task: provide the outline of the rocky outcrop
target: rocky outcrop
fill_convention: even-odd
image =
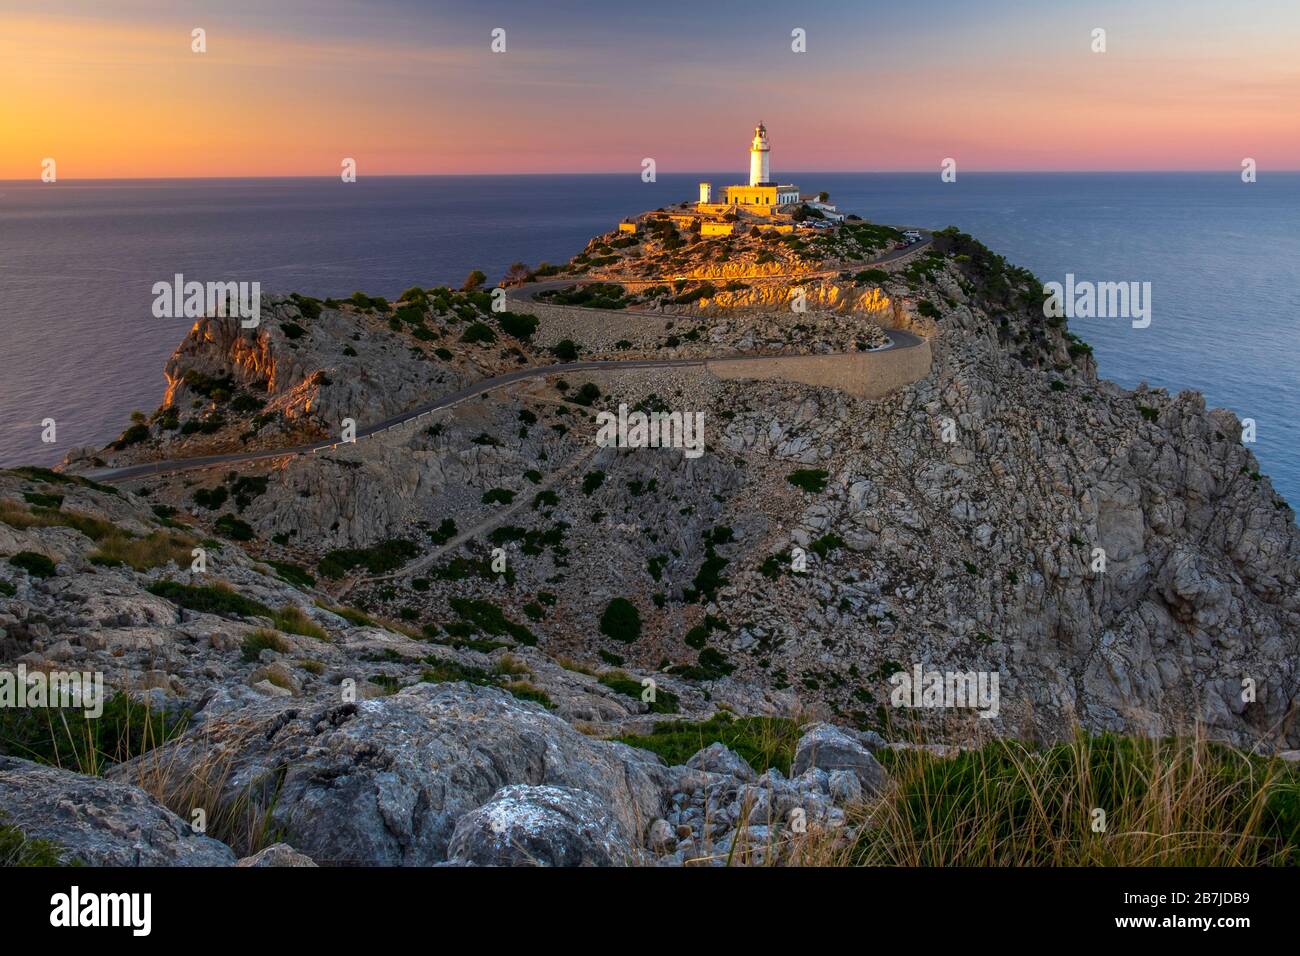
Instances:
[[[0,806],[5,824],[16,827],[30,839],[48,841],[62,848],[64,862],[96,866],[223,866],[235,864],[235,856],[227,846],[195,831],[189,824],[136,787],[0,755]]]
[[[276,843],[238,861],[234,866],[242,868],[307,868],[316,867],[316,863],[304,854],[299,853],[286,843]]]
[[[232,807],[244,799],[269,814],[269,823],[295,847],[320,864],[427,865],[445,861],[457,822],[510,784],[543,785],[583,791],[600,800],[627,835],[638,841],[660,812],[662,765],[655,757],[620,744],[590,740],[539,706],[518,700],[502,690],[461,684],[415,685],[389,697],[352,703],[260,704],[205,722],[202,728],[112,771],[115,780],[176,775],[176,787],[197,768],[219,769],[224,802]]]
[[[627,865],[636,861],[637,853],[620,822],[603,803],[585,791],[566,787],[517,785],[502,788],[488,802],[460,818],[449,843],[450,863],[489,866],[600,866]]]
[[[365,441],[280,463],[151,477],[114,489],[39,471],[0,473],[0,663],[101,672],[110,690],[191,726],[184,735],[90,782],[26,764],[9,775],[70,796],[68,810],[123,804],[125,819],[88,810],[69,838],[106,860],[211,854],[133,783],[185,808],[185,781],[219,782],[220,802],[283,834],[293,849],[273,847],[241,863],[683,864],[793,860],[810,830],[848,846],[865,805],[890,788],[877,757],[885,737],[965,746],[998,736],[1057,740],[1083,730],[1172,735],[1196,728],[1241,747],[1292,752],[1300,745],[1300,532],[1227,411],[1207,409],[1200,394],[1124,389],[1101,380],[1085,346],[1039,314],[1033,278],[953,236],[887,275],[824,277],[807,322],[790,318],[790,287],[739,289],[639,313],[541,307],[534,346],[573,337],[585,353],[677,355],[789,347],[813,364],[879,317],[926,336],[926,367],[874,401],[842,382],[721,380],[700,366],[566,373],[512,385]],[[328,421],[361,403],[370,419],[445,393],[463,381],[537,360],[523,345],[461,340],[460,324],[492,318],[468,300],[420,313],[417,337],[386,311],[272,299],[262,328],[248,333],[201,322],[169,367],[172,408],[265,401],[281,422]],[[678,767],[615,741],[677,718],[680,733],[724,713],[810,721],[792,755],[755,767],[714,737]],[[594,416],[622,406],[705,414],[705,451],[596,447]],[[896,678],[915,669],[998,680],[986,707],[896,696]],[[57,805],[47,821],[25,795],[23,832],[58,839],[69,818]],[[158,421],[126,458],[190,449]],[[402,538],[399,567],[361,549]],[[257,444],[240,420],[212,439]],[[191,548],[202,545],[207,568],[191,569]],[[429,341],[456,347],[448,360]]]
[[[800,775],[814,768],[833,774],[845,770],[855,777],[860,788],[871,794],[879,793],[884,787],[887,777],[886,773],[869,749],[842,729],[829,724],[821,723],[809,727],[798,742],[792,766],[792,773]]]

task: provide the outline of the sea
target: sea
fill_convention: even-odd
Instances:
[[[187,281],[260,281],[263,290],[341,297],[358,290],[392,298],[411,285],[460,284],[473,268],[496,280],[513,263],[563,262],[626,215],[697,197],[701,179],[720,186],[738,179],[734,173],[663,174],[649,184],[636,172],[625,175],[362,177],[355,183],[309,178],[201,180],[0,181],[0,465],[56,464],[71,446],[101,444],[121,433],[132,410],[152,411],[162,400],[164,363],[189,329],[189,319],[153,317],[153,285],[181,273]],[[1077,318],[1070,329],[1092,345],[1102,375],[1123,384],[1201,390],[1209,402],[1256,422],[1254,451],[1279,494],[1300,506],[1300,173],[1261,173],[1253,184],[1231,169],[1221,173],[961,173],[949,184],[935,174],[787,173],[804,192],[827,191],[839,208],[875,222],[932,228],[955,225],[1045,281],[1150,282],[1151,324],[1137,329],[1129,319]],[[46,419],[56,421],[56,443],[41,441]]]

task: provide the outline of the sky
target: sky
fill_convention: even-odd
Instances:
[[[59,179],[221,176],[335,176],[344,158],[356,159],[358,174],[636,172],[651,157],[661,173],[745,169],[752,128],[761,119],[771,132],[773,171],[935,171],[951,156],[961,170],[1237,170],[1248,156],[1264,170],[1300,169],[1300,2],[1296,0],[893,0],[836,0],[772,3],[765,0],[515,0],[208,0],[0,0],[0,179],[39,178],[44,158],[54,158]],[[191,51],[193,29],[206,31],[206,53]],[[505,30],[505,53],[491,51],[493,29]],[[1092,51],[1095,28],[1106,30],[1106,52]],[[806,53],[792,52],[794,29],[806,34]]]

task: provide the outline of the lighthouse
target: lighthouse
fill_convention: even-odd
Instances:
[[[770,148],[765,127],[761,122],[756,128],[751,147],[750,186],[769,185],[769,158]]]
[[[766,127],[760,122],[755,128],[750,150],[750,176],[748,185],[731,185],[724,187],[722,201],[717,203],[711,183],[700,183],[700,198],[696,206],[698,212],[712,215],[735,211],[739,207],[750,214],[767,218],[792,211],[785,208],[800,203],[800,195],[796,185],[779,185],[771,179],[769,163],[770,149]]]

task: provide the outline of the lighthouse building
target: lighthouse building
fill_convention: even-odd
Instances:
[[[724,188],[723,206],[740,208],[747,212],[769,215],[780,207],[798,203],[801,197],[796,185],[780,185],[770,179],[770,147],[766,127],[760,122],[755,131],[750,150],[750,173],[748,185],[729,185]],[[700,207],[709,206],[707,211],[715,211],[716,206],[712,201],[712,184],[700,183]]]

